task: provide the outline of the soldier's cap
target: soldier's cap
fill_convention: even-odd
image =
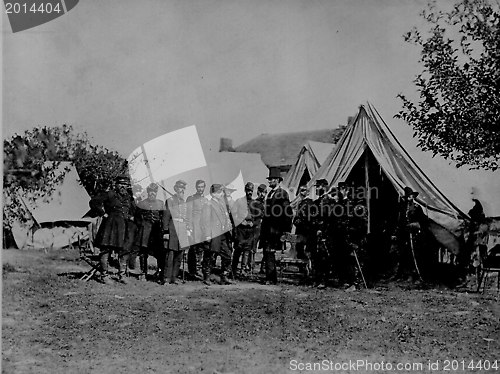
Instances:
[[[156,183],[151,183],[151,184],[147,186],[147,190],[148,192],[150,191],[157,192],[159,187],[158,186]]]
[[[188,183],[183,180],[179,180],[175,182],[174,188],[185,188],[187,184]]]
[[[265,184],[261,184],[259,185],[257,190],[260,192],[266,191],[267,190],[267,186]]]
[[[317,186],[328,186],[329,183],[328,182],[326,179],[318,179],[315,184]]]
[[[224,190],[224,186],[221,184],[212,184],[210,188],[210,193],[217,193]]]
[[[419,195],[419,192],[413,191],[411,187],[407,186],[404,189],[404,196],[407,197],[411,195],[415,197]]]
[[[224,185],[224,190],[228,191],[233,192],[237,190],[238,189],[234,188],[233,184],[229,184],[225,186]]]
[[[247,182],[245,185],[245,191],[253,191],[254,189],[254,184],[251,182]]]

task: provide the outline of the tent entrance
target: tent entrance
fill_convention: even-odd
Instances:
[[[310,173],[309,172],[307,168],[306,168],[299,182],[298,187],[300,187],[307,184],[311,179]]]

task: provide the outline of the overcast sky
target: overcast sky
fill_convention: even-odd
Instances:
[[[354,114],[361,103],[370,100],[388,122],[396,122],[392,117],[401,107],[396,95],[400,92],[414,96],[413,78],[420,71],[417,48],[403,41],[402,34],[421,22],[419,15],[427,1],[413,0],[271,0],[195,0],[170,1],[84,0],[66,15],[41,26],[13,34],[4,13],[3,18],[3,114],[4,136],[40,125],[72,124],[79,130],[85,130],[96,142],[116,150],[126,156],[141,143],[169,131],[196,124],[204,146],[217,149],[220,136],[233,138],[235,146],[264,132],[280,132],[330,128],[346,122],[347,117]]]

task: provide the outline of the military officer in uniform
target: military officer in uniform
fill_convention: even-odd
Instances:
[[[159,262],[160,274],[159,284],[165,284],[167,278],[170,284],[178,284],[177,278],[179,273],[184,252],[189,248],[189,234],[187,224],[187,205],[184,196],[187,183],[182,180],[178,180],[174,186],[175,195],[166,200],[163,221],[164,238],[168,240],[166,256],[160,256]]]
[[[253,211],[252,201],[254,201],[252,197],[254,189],[254,184],[248,181],[245,186],[245,196],[236,200],[233,208],[235,221],[240,224],[236,225],[234,236],[234,249],[232,261],[232,273],[235,278],[237,276],[239,260],[241,256],[241,276],[248,276],[247,271],[250,267],[250,258],[254,237],[254,219],[256,212]]]
[[[202,272],[201,266],[204,249],[206,244],[203,239],[201,229],[201,223],[200,225],[202,208],[208,201],[204,194],[206,183],[202,180],[197,180],[195,184],[196,193],[187,198],[187,222],[188,228],[191,232],[190,241],[190,245],[188,253],[188,270],[191,276],[196,279],[202,279]]]
[[[137,230],[134,245],[140,248],[140,261],[141,273],[139,277],[140,280],[145,280],[148,272],[148,259],[149,253],[153,253],[158,256],[164,253],[162,231],[162,223],[164,204],[162,200],[156,198],[159,186],[155,183],[151,183],[147,188],[147,198],[140,201],[137,205],[136,216]]]
[[[229,217],[229,213],[226,205],[225,198],[224,186],[220,184],[213,184],[210,188],[211,199],[203,206],[201,224],[204,240],[208,243],[204,252],[202,266],[203,268],[204,284],[210,285],[211,272],[217,256],[221,256],[221,271],[220,284],[233,284],[228,279],[230,269],[232,252],[230,242],[230,234],[233,228]]]
[[[130,235],[133,235],[129,222],[133,221],[135,206],[133,199],[128,190],[130,187],[130,182],[128,176],[122,175],[115,178],[114,185],[114,189],[105,192],[91,199],[89,203],[90,208],[95,211],[104,218],[98,230],[94,243],[94,245],[100,249],[100,263],[102,275],[101,282],[107,284],[112,283],[108,271],[109,256],[113,250],[118,254],[119,258],[118,281],[122,283],[126,283],[125,275],[127,258],[124,248]]]

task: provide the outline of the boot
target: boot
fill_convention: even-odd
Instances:
[[[203,284],[208,285],[206,286],[211,286],[210,277],[210,275],[206,274],[204,274],[203,279]]]
[[[225,274],[222,274],[220,278],[220,284],[223,285],[232,285],[236,283],[230,281],[226,276]]]
[[[100,277],[98,281],[103,284],[110,285],[112,285],[114,283],[110,277],[109,274],[105,273]]]

